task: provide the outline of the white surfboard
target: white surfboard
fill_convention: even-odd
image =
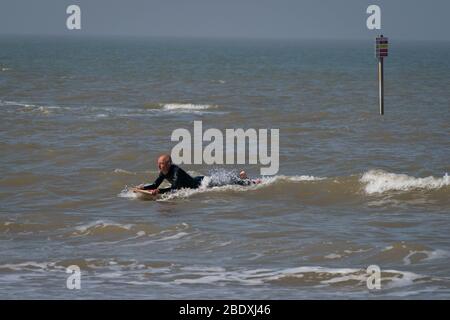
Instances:
[[[159,198],[159,195],[154,195],[149,192],[151,191],[145,190],[133,190],[133,191],[136,195],[138,199],[145,200],[155,200]]]

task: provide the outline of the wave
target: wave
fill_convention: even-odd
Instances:
[[[333,268],[317,266],[305,266],[283,269],[266,269],[234,270],[228,271],[223,268],[212,269],[210,268],[182,268],[181,273],[176,275],[173,283],[178,285],[189,284],[194,284],[223,285],[229,283],[237,283],[243,285],[255,286],[269,284],[306,286],[311,285],[348,285],[353,287],[357,286],[366,288],[368,278],[370,276],[365,269],[351,268]],[[392,270],[382,270],[381,275],[383,282],[383,289],[403,287],[412,285],[419,280],[430,280],[429,277],[406,271]]]
[[[448,252],[447,251],[438,249],[439,250],[431,250],[433,251],[428,250],[410,251],[407,256],[403,257],[403,261],[405,265],[410,265],[418,255],[419,259],[422,254],[424,256],[423,260],[433,260],[437,259],[446,258],[450,256]]]
[[[101,220],[97,220],[90,223],[81,225],[74,227],[75,231],[72,232],[72,235],[78,236],[95,235],[101,235],[128,234],[141,236],[155,234],[161,232],[161,230],[153,225],[145,224],[125,224],[109,221]]]
[[[58,222],[36,223],[27,222],[9,221],[0,221],[0,233],[9,234],[36,234],[43,233],[64,228],[66,226],[62,223]]]
[[[179,103],[145,103],[140,106],[126,106],[120,107],[79,105],[71,104],[59,106],[46,105],[42,103],[37,103],[10,101],[0,100],[0,106],[12,108],[10,112],[40,112],[44,114],[49,114],[58,111],[67,111],[77,116],[87,117],[91,120],[93,115],[94,118],[99,120],[112,117],[129,117],[152,116],[159,112],[184,113],[208,113],[219,107],[217,105],[205,104]]]
[[[76,265],[85,272],[92,272],[93,277],[109,279],[121,276],[121,281],[134,285],[145,285],[150,283],[143,274],[151,272],[152,276],[151,283],[165,286],[195,285],[222,286],[231,285],[262,286],[267,285],[309,287],[325,286],[342,288],[344,286],[354,289],[367,291],[367,281],[370,275],[365,268],[348,268],[313,266],[304,266],[288,268],[261,268],[255,269],[233,268],[227,268],[219,266],[181,266],[168,262],[140,262],[136,260],[122,261],[114,259],[101,259],[88,258],[84,259],[71,259],[40,262],[34,261],[29,261],[10,263],[0,265],[0,277],[7,279],[10,274],[32,273],[34,275],[48,276],[48,272],[63,272],[68,266]],[[388,269],[381,269],[382,290],[409,287],[425,282],[430,283],[442,281],[442,279],[407,271]]]
[[[331,178],[308,175],[279,175],[259,178],[259,183],[246,186],[234,184],[237,175],[235,171],[216,170],[204,178],[200,187],[196,189],[181,189],[174,192],[164,194],[159,197],[158,201],[188,198],[200,194],[228,193],[244,192],[258,190],[263,190],[268,187],[276,186],[278,191],[308,200],[308,195],[327,197],[327,201],[321,204],[356,199],[364,200],[364,195],[379,195],[391,192],[412,192],[418,189],[437,190],[450,185],[450,180],[447,174],[440,178],[433,177],[417,178],[403,174],[397,174],[379,170],[371,170],[361,175]],[[422,194],[412,199],[405,199],[401,200],[413,204],[428,204],[429,200],[433,202],[442,200],[442,195],[435,199],[428,199]],[[125,187],[117,196],[136,200],[137,195]],[[386,198],[378,204],[386,205]],[[291,184],[301,184],[301,186],[291,186]],[[372,200],[371,205],[375,204]]]
[[[163,241],[176,240],[189,234],[186,231],[190,229],[190,225],[186,223],[182,223],[163,228],[158,226],[146,223],[144,224],[124,224],[110,221],[99,220],[86,224],[76,226],[74,231],[65,235],[67,237],[85,237],[87,236],[100,238],[100,242],[89,243],[89,247],[95,244],[116,244],[121,243],[124,247],[133,246],[141,246],[150,243]],[[131,244],[122,244],[125,242],[131,242]],[[107,239],[114,241],[106,241]]]
[[[27,107],[39,107],[36,105],[32,104],[20,103],[22,102],[8,101],[0,100],[0,106],[10,106]]]
[[[57,266],[55,262],[42,262],[28,261],[24,261],[26,262],[13,263],[9,263],[0,265],[0,270],[9,270],[7,269],[14,271],[31,271],[35,272],[38,271],[45,272],[50,270],[51,269],[55,269]]]
[[[230,191],[235,192],[244,192],[261,189],[281,182],[291,182],[293,183],[307,181],[318,181],[326,179],[326,178],[317,177],[305,175],[295,176],[290,176],[280,175],[272,177],[264,177],[260,179],[258,184],[254,184],[247,186],[243,186],[235,184],[232,184],[234,175],[233,171],[218,170],[213,173],[213,174],[204,178],[200,187],[196,189],[182,189],[161,195],[157,201],[166,201],[170,200],[188,198],[194,195],[206,193],[218,193]],[[137,199],[139,197],[126,186],[118,195],[118,197],[133,199]]]
[[[191,112],[195,113],[204,112],[209,112],[206,110],[217,109],[219,105],[205,104],[181,103],[166,103],[146,102],[140,107],[143,109],[149,111],[159,111],[182,112]]]
[[[161,238],[154,237],[149,240],[139,241],[127,244],[123,244],[122,247],[128,247],[126,248],[132,247],[136,247],[147,246],[154,243],[172,240],[177,240],[181,238],[183,238],[191,234],[188,233],[183,231],[181,231],[171,235],[165,236]],[[164,231],[157,235],[160,236],[166,233],[168,233]]]
[[[75,235],[83,235],[96,234],[113,233],[126,232],[130,231],[133,225],[129,224],[124,224],[102,221],[104,220],[100,220],[87,224],[75,227],[75,232],[72,233]]]
[[[366,184],[364,189],[367,194],[383,193],[389,191],[408,191],[418,189],[425,189],[429,190],[438,189],[450,185],[450,180],[447,172],[442,178],[438,178],[431,176],[424,178],[417,178],[403,174],[390,173],[383,170],[370,170],[362,175],[360,181],[365,184]]]
[[[216,108],[218,107],[214,105],[202,104],[195,104],[185,103],[187,104],[179,103],[171,103],[169,104],[165,104],[161,107],[165,110],[171,110],[169,111],[176,110],[191,110],[196,111]]]
[[[382,261],[386,260],[391,262],[394,261],[403,262],[404,265],[409,265],[427,261],[441,259],[450,257],[450,252],[440,249],[436,249],[434,250],[428,247],[422,245],[405,243],[406,242],[397,242],[386,247],[376,254],[373,258],[374,261]]]
[[[58,271],[66,269],[69,266],[74,265],[78,266],[82,270],[93,270],[103,268],[113,269],[113,270],[118,268],[123,270],[132,269],[141,269],[146,266],[143,264],[138,264],[135,260],[129,261],[117,261],[114,259],[101,259],[87,258],[85,259],[73,259],[49,261],[45,262],[28,261],[4,264],[0,265],[0,270],[5,271],[30,272],[41,272]]]
[[[190,225],[185,222],[163,227],[149,223],[139,223],[133,224],[102,220],[96,220],[91,222],[73,226],[73,225],[60,222],[36,223],[9,221],[0,221],[0,233],[13,236],[18,235],[24,235],[31,236],[58,231],[54,236],[59,239],[63,238],[67,240],[94,237],[99,244],[133,241],[137,246],[142,245],[141,240],[145,241],[151,238],[151,242],[175,240],[189,235]],[[90,247],[94,242],[89,242]]]
[[[21,112],[39,113],[46,114],[50,114],[58,110],[64,109],[63,107],[57,106],[51,106],[39,104],[33,104],[20,102],[10,101],[4,101],[0,100],[0,106],[10,107],[14,107]]]

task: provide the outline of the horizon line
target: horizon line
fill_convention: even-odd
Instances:
[[[380,34],[383,34],[392,39],[396,39],[396,41],[417,41],[424,42],[428,41],[433,42],[450,42],[450,39],[434,39],[412,38],[396,38],[385,32],[380,32],[370,37],[351,37],[347,38],[343,37],[271,37],[245,36],[212,36],[190,35],[155,35],[133,34],[114,34],[98,33],[84,34],[77,31],[68,31],[63,33],[0,33],[0,37],[19,37],[23,36],[32,37],[58,37],[95,38],[128,38],[151,39],[196,40],[242,40],[275,41],[367,41],[372,40]]]

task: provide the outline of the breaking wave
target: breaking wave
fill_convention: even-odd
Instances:
[[[82,259],[38,262],[34,261],[29,261],[1,264],[0,268],[3,278],[12,272],[27,273],[31,273],[37,276],[41,274],[48,276],[48,272],[64,272],[67,267],[74,264],[100,281],[104,278],[115,278],[120,277],[129,284],[134,285],[156,284],[163,285],[198,285],[221,286],[235,284],[249,286],[259,286],[269,284],[305,287],[328,286],[345,286],[366,290],[367,281],[370,276],[364,268],[336,268],[316,266],[305,266],[277,269],[245,269],[235,268],[229,269],[217,266],[179,266],[166,262],[139,262],[135,260],[127,261],[118,261],[114,259],[89,259]],[[383,280],[383,289],[389,289],[413,286],[418,283],[439,281],[439,279],[407,271],[393,270],[382,270],[381,276]],[[152,273],[152,281],[139,275],[147,271]]]
[[[403,174],[392,173],[381,170],[371,170],[365,173],[364,173],[360,180],[362,183],[366,184],[364,189],[367,194],[383,193],[389,191],[408,191],[416,189],[428,189],[426,190],[438,189],[450,185],[450,180],[448,174],[445,174],[442,178],[438,178],[431,176],[423,178],[418,178]]]
[[[362,195],[374,195],[386,193],[393,191],[410,192],[417,190],[438,190],[450,185],[450,180],[447,174],[440,178],[435,177],[417,178],[403,174],[392,173],[381,170],[372,170],[365,172],[362,176],[354,175],[346,177],[326,178],[328,177],[318,177],[310,175],[279,175],[259,178],[252,180],[258,182],[245,186],[234,183],[238,175],[237,171],[215,170],[204,178],[200,187],[196,189],[181,189],[171,193],[167,193],[159,197],[158,201],[187,198],[197,194],[207,193],[228,192],[243,192],[262,189],[271,186],[277,186],[288,192],[299,191],[304,190],[304,195],[322,192],[322,196],[329,195],[330,199],[334,201],[343,200],[349,197],[361,197],[361,190],[363,191]],[[134,199],[138,197],[126,187],[117,195],[120,197]],[[302,183],[301,187],[289,186],[289,184],[297,184]],[[116,172],[125,173],[125,171],[114,171]]]

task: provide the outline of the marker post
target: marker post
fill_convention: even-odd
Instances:
[[[376,56],[378,60],[378,71],[379,93],[379,103],[380,115],[384,115],[384,63],[383,58],[388,56],[388,38],[382,35],[376,38]]]

